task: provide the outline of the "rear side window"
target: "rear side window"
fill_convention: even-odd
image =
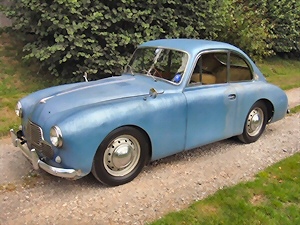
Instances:
[[[251,70],[249,66],[245,61],[245,60],[236,54],[232,53],[230,55],[230,73],[229,80],[230,82],[247,81],[252,80],[253,77],[252,74]]]

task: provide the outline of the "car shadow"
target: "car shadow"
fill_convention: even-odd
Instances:
[[[219,153],[224,152],[230,149],[229,146],[243,145],[243,143],[239,142],[237,138],[233,137],[228,139],[227,139],[209,144],[196,148],[189,150],[184,151],[161,159],[150,162],[147,166],[147,170],[158,165],[161,165],[173,163],[180,162],[180,161],[193,160],[204,157],[205,156],[211,156]]]

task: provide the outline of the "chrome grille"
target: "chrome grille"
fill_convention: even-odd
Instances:
[[[41,143],[43,139],[43,136],[42,129],[38,126],[30,121],[29,121],[26,132],[28,137],[27,138],[31,145],[37,146],[41,147]]]
[[[31,149],[32,148],[33,148],[39,153],[43,156],[48,158],[51,159],[53,158],[54,153],[51,147],[43,138],[43,132],[41,128],[37,125],[29,121],[27,125],[26,134],[26,138]]]

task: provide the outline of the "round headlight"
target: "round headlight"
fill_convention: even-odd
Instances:
[[[20,102],[18,102],[15,109],[15,113],[16,113],[18,117],[22,118],[23,114],[22,116],[22,106]]]
[[[52,144],[56,147],[61,147],[63,144],[62,133],[59,127],[57,126],[53,126],[50,130],[50,139]]]

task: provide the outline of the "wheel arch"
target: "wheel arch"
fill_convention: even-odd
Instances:
[[[246,117],[243,129],[243,133],[237,136],[240,141],[247,144],[250,143],[257,141],[263,132],[264,132],[266,125],[272,117],[273,116],[273,112],[271,111],[273,106],[271,102],[266,99],[259,99],[252,105]],[[264,118],[263,120],[260,118]]]
[[[147,161],[147,163],[149,163],[151,159],[152,155],[152,143],[150,137],[146,131],[142,128],[141,127],[136,125],[128,124],[129,125],[124,125],[117,127],[111,131],[108,135],[115,130],[123,127],[131,127],[137,130],[143,134],[146,138],[148,142],[149,146],[149,153]],[[100,146],[102,142],[100,142],[99,145]],[[96,152],[95,153],[96,155]]]
[[[149,163],[151,159],[152,155],[152,145],[150,137],[146,131],[142,128],[138,126],[134,125],[125,125],[133,128],[134,128],[140,131],[146,138],[148,142],[149,146],[149,153],[147,161],[147,163]]]
[[[268,124],[271,120],[274,114],[274,106],[270,100],[263,98],[265,99],[261,99],[256,102],[263,102],[265,105],[267,109],[267,115],[268,121],[267,119],[268,123],[267,121]]]
[[[99,145],[93,160],[92,170],[91,171],[95,178],[102,183],[111,186],[117,186],[129,182],[135,178],[141,171],[145,165],[149,162],[151,151],[151,144],[149,136],[145,130],[140,127],[132,125],[122,125],[112,130],[104,139]],[[136,148],[139,144],[138,150],[135,150],[136,153],[132,153],[132,150]],[[118,151],[118,147],[113,146],[122,146]],[[125,149],[125,153],[122,153],[124,149]],[[133,146],[129,148],[128,145]],[[118,152],[115,154],[114,152]],[[121,159],[125,159],[125,161]]]

